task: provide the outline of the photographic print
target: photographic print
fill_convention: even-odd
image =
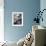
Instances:
[[[23,12],[12,12],[12,26],[23,26]]]

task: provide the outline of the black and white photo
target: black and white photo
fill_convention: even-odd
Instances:
[[[23,26],[23,12],[12,12],[12,25],[15,26]]]

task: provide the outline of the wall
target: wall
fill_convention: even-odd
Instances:
[[[46,10],[43,12],[42,18],[43,16],[43,23],[41,20],[40,25],[41,25],[46,27],[46,19],[45,21],[46,17]],[[46,4],[46,0],[40,0],[40,7],[41,11],[44,9],[46,9]]]
[[[0,42],[4,41],[4,6],[3,1],[5,0],[0,0]],[[1,46],[1,45],[0,44],[0,46]]]
[[[8,41],[17,41],[21,38],[25,36],[30,30],[31,32],[32,26],[32,21],[34,17],[36,17],[35,11],[36,12],[38,12],[40,8],[40,0],[4,0],[4,37],[5,35],[4,39]],[[13,11],[18,12],[23,12],[24,13],[23,17],[24,15],[24,23],[23,27],[13,27],[12,24],[12,13]]]

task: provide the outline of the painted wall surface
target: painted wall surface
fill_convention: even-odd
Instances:
[[[36,17],[35,11],[36,12],[38,12],[40,8],[40,0],[4,0],[4,37],[5,35],[4,39],[8,41],[17,41],[21,38],[23,38],[30,30],[31,32],[32,26],[32,19],[33,21],[34,17]],[[18,12],[23,12],[24,16],[23,14],[24,18],[24,23],[23,27],[18,27],[12,26],[12,12],[15,12],[13,11]]]
[[[42,18],[43,16],[43,21],[44,22],[40,21],[40,25],[45,26],[46,28],[46,10],[43,12]],[[44,9],[46,9],[46,4],[46,0],[40,0],[40,7],[41,11]]]

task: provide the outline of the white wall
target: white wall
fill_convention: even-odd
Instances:
[[[4,0],[0,0],[0,42],[3,42],[4,40]]]

